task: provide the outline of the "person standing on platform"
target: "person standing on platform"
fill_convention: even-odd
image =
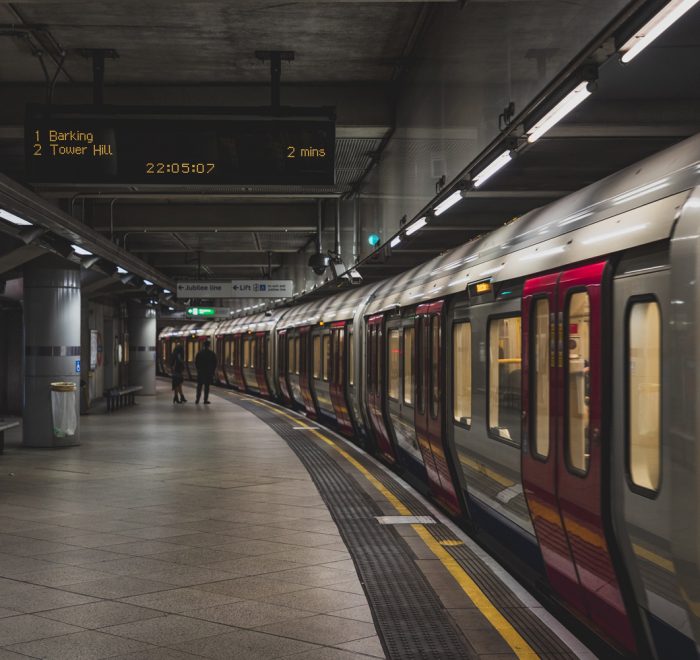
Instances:
[[[184,380],[184,372],[185,368],[184,355],[184,350],[181,344],[178,344],[173,351],[170,361],[170,364],[172,372],[172,377],[173,403],[182,403],[186,402],[182,389],[182,384]]]
[[[196,399],[195,403],[199,404],[202,392],[202,388],[204,388],[204,404],[209,404],[209,389],[214,377],[217,364],[217,359],[216,355],[210,348],[211,342],[207,340],[203,343],[203,347],[197,354],[195,360],[195,365],[197,372],[197,382]]]

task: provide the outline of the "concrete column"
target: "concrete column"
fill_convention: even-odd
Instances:
[[[23,445],[29,447],[53,447],[79,444],[80,360],[80,334],[81,312],[80,268],[72,263],[54,256],[46,256],[28,263],[24,268],[24,302],[23,306],[25,350],[25,397],[23,413]],[[53,431],[52,402],[50,383],[56,381],[72,382],[76,384],[75,400],[77,426],[74,435],[56,438]]]
[[[129,385],[135,385],[143,388],[140,394],[145,395],[155,395],[156,391],[156,312],[154,308],[146,305],[131,303],[128,308],[129,356]]]

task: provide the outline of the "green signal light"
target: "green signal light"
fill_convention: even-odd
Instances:
[[[368,242],[370,246],[375,247],[379,244],[380,240],[380,236],[375,233],[373,233],[368,236]]]

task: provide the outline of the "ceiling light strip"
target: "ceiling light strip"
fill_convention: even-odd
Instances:
[[[589,83],[586,81],[581,83],[570,92],[551,110],[530,129],[527,132],[527,138],[529,143],[533,143],[541,137],[592,94],[589,88]]]

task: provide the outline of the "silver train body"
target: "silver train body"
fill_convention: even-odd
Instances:
[[[483,541],[515,571],[536,581],[589,628],[628,656],[696,657],[700,640],[700,382],[700,135],[673,147],[394,278],[314,302],[202,327],[166,328],[160,333],[159,366],[165,374],[173,344],[184,341],[191,377],[197,345],[208,336],[219,355],[218,383],[280,401],[332,426],[393,467]]]

